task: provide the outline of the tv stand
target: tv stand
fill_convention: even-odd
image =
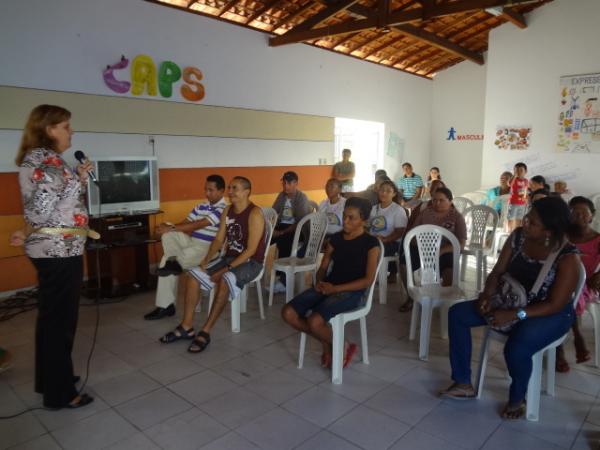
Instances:
[[[90,218],[90,227],[100,233],[100,240],[88,240],[87,244],[86,253],[88,272],[88,280],[84,287],[84,295],[90,298],[98,298],[98,275],[100,271],[100,298],[113,298],[153,289],[156,285],[156,279],[149,272],[148,244],[152,244],[158,241],[151,238],[149,216],[161,211],[146,213],[114,215]]]

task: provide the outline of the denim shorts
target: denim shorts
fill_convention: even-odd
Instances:
[[[301,317],[305,317],[309,310],[317,313],[322,316],[325,321],[329,321],[333,317],[341,313],[353,310],[364,304],[364,298],[365,290],[343,292],[327,296],[327,295],[317,292],[314,288],[310,288],[292,299],[289,304],[297,313]]]
[[[251,259],[235,267],[234,267],[229,270],[235,277],[235,283],[240,290],[248,283],[255,279],[260,273],[263,267],[263,265],[254,260]],[[231,256],[229,257],[225,257],[218,260],[207,269],[208,275],[212,275],[219,270],[227,266],[227,265],[236,258]]]
[[[510,204],[508,208],[507,216],[507,220],[522,220],[526,214],[528,209],[527,205],[520,205]]]

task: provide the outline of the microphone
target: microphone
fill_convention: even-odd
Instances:
[[[74,152],[74,157],[80,162],[78,163],[84,164],[87,162],[87,158],[82,150],[78,150]],[[96,176],[93,170],[88,170],[88,174],[92,181],[96,184],[98,184],[98,181]]]

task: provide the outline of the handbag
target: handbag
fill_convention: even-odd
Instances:
[[[513,309],[524,308],[529,303],[529,295],[526,290],[520,282],[508,273],[504,273],[500,277],[496,291],[491,297],[490,301],[492,310],[501,309]],[[547,257],[542,267],[530,292],[534,298],[542,286],[553,264],[566,243],[564,240],[559,248]],[[494,326],[489,323],[491,318],[486,315],[486,319],[494,330],[500,331],[506,333],[519,321],[519,318],[500,326]]]

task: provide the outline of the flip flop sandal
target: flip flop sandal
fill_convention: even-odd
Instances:
[[[506,406],[501,414],[502,418],[510,420],[516,420],[521,418],[525,415],[526,409],[526,404],[524,401],[516,408],[510,408],[510,411],[509,409],[509,405]],[[511,416],[506,415],[511,413]]]
[[[442,397],[458,400],[463,400],[472,399],[476,398],[476,393],[473,388],[469,389],[459,387],[456,383],[455,383],[445,390],[441,391],[439,395]]]
[[[205,350],[208,345],[209,345],[211,341],[210,334],[203,331],[199,331],[193,341],[188,348],[188,352],[193,353],[199,353]],[[198,336],[204,339],[205,340],[198,340]]]
[[[590,351],[578,352],[576,350],[576,363],[578,364],[586,362],[590,360],[591,360],[591,353]]]
[[[570,371],[570,367],[568,363],[565,359],[557,359],[556,361],[555,368],[556,372],[562,373],[566,373]]]
[[[193,328],[186,330],[179,324],[174,331],[169,332],[158,340],[161,341],[159,342],[169,344],[181,340],[189,340],[194,338],[195,334]]]
[[[406,302],[399,307],[399,311],[402,312],[408,312],[412,310],[413,306],[413,300],[407,300]]]
[[[343,364],[343,368],[346,368],[351,362],[356,353],[357,353],[358,349],[357,345],[353,343],[350,343],[347,348],[346,350],[344,359]]]

